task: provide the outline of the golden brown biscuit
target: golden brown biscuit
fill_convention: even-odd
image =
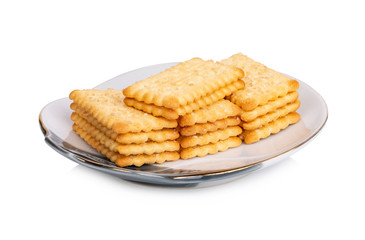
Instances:
[[[211,143],[215,143],[221,140],[224,140],[230,137],[239,135],[242,131],[242,128],[238,126],[234,126],[230,127],[227,127],[227,128],[204,134],[185,137],[185,136],[181,138],[180,143],[180,144],[182,148],[186,148],[195,146],[200,145],[198,146],[205,145]]]
[[[289,92],[295,91],[299,88],[299,84],[296,80],[292,79],[265,66],[240,53],[232,56],[227,59],[222,60],[222,63],[242,69],[245,73],[245,88],[234,93],[230,97],[231,101],[239,106],[245,111],[251,111],[260,105],[264,105],[268,102],[284,96]]]
[[[208,132],[211,132],[216,131],[220,129],[224,129],[230,126],[235,126],[240,125],[241,121],[239,117],[231,117],[229,118],[221,119],[214,122],[203,123],[197,124],[191,126],[183,127],[180,128],[180,134],[183,136],[190,136],[198,134],[204,134]]]
[[[150,154],[163,152],[168,151],[178,151],[180,148],[178,141],[167,141],[156,143],[158,142],[148,142],[141,144],[120,144],[108,137],[96,128],[89,124],[79,125],[75,124],[80,128],[92,137],[107,147],[112,151],[117,152],[123,155],[131,155],[146,154],[150,155]]]
[[[192,158],[197,156],[201,157],[205,156],[209,154],[214,154],[218,152],[222,152],[228,150],[226,149],[236,147],[240,145],[242,141],[239,137],[230,137],[230,138],[213,143],[201,146],[191,147],[182,149],[180,153],[180,157],[183,159],[187,159]]]
[[[269,101],[267,104],[263,105],[257,107],[251,111],[242,111],[241,115],[241,119],[246,122],[248,122],[252,121],[260,116],[264,115],[275,110],[288,104],[296,101],[297,100],[299,95],[298,92],[294,91],[295,92],[290,92],[286,95],[275,100]]]
[[[205,61],[199,58],[193,58],[193,59],[183,62],[161,72],[144,80],[137,82],[126,88],[123,92],[126,97],[136,99],[137,101],[173,109],[179,108],[180,106],[184,106],[212,93],[244,77],[244,73],[241,69],[212,61]]]
[[[75,90],[71,92],[69,97],[78,105],[100,122],[101,124],[117,133],[140,132],[148,132],[154,130],[160,130],[164,128],[175,128],[177,124],[176,120],[169,120],[162,118],[158,118],[151,115],[127,106],[123,103],[124,97],[121,90],[107,89],[109,90]]]
[[[300,105],[300,101],[298,100],[293,103],[290,103],[274,111],[267,114],[261,116],[250,122],[242,122],[242,125],[243,129],[248,130],[253,130],[263,126],[281,117],[285,116],[291,112],[295,112],[299,107]]]
[[[173,161],[178,160],[180,156],[178,152],[174,151],[175,152],[165,152],[148,155],[146,154],[135,155],[125,156],[110,150],[98,141],[84,131],[75,124],[73,126],[73,130],[90,145],[99,152],[104,155],[118,166],[123,167],[134,165],[138,167],[144,164],[162,163],[166,161]]]
[[[125,98],[124,102],[127,105],[151,114],[155,116],[161,116],[167,119],[176,119],[180,116],[183,116],[194,111],[209,105],[224,98],[226,96],[230,95],[240,89],[244,88],[245,85],[243,81],[239,80],[216,91],[193,102],[175,109],[168,108],[145,103],[132,98]]]
[[[76,124],[82,127],[86,125],[87,129],[92,127],[88,125],[91,125],[96,128],[105,135],[115,141],[121,144],[141,144],[149,141],[158,142],[162,142],[170,140],[176,140],[179,136],[177,129],[164,129],[155,131],[147,132],[131,133],[119,134],[112,131],[112,130],[102,126],[97,120],[90,115],[73,105],[76,110],[72,113],[71,118]]]
[[[238,106],[227,100],[223,99],[210,105],[195,111],[189,114],[187,114],[179,118],[178,122],[181,127],[187,126],[191,126],[195,124],[200,123],[214,122],[218,120],[236,116],[241,114],[241,110]]]
[[[250,130],[244,130],[240,136],[244,141],[247,144],[255,143],[261,139],[265,138],[282,130],[286,128],[291,124],[293,124],[299,121],[300,120],[300,116],[297,112],[293,112],[270,123],[260,128],[254,130],[248,131]]]

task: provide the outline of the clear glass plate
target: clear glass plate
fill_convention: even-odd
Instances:
[[[316,136],[326,123],[328,115],[326,103],[316,91],[300,80],[299,95],[301,106],[298,111],[302,119],[297,123],[278,133],[256,143],[248,145],[244,144],[236,148],[230,149],[228,151],[202,157],[159,164],[145,165],[141,167],[126,167],[120,168],[93,149],[72,130],[71,111],[69,107],[71,101],[67,98],[60,99],[50,103],[43,108],[39,117],[41,128],[44,134],[46,143],[62,155],[82,165],[128,180],[152,184],[171,185],[194,185],[205,182],[219,182],[231,180],[262,168],[289,156],[301,148]],[[105,89],[110,88],[123,89],[137,81],[144,79],[178,63],[168,63],[150,66],[131,71],[116,77],[95,87],[95,89]]]

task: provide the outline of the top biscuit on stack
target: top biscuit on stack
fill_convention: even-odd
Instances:
[[[126,88],[123,92],[126,97],[124,101],[126,105],[133,107],[156,116],[161,116],[167,119],[177,119],[182,116],[204,107],[210,105],[240,89],[244,88],[245,84],[241,79],[244,77],[244,72],[239,68],[212,61],[205,61],[199,58],[193,58],[193,59],[180,63],[160,73],[138,82]]]
[[[256,142],[264,138],[285,128],[289,125],[297,122],[300,118],[299,114],[295,112],[301,104],[298,100],[298,92],[295,91],[299,88],[299,83],[295,80],[263,65],[240,53],[232,56],[222,61],[222,63],[240,68],[245,72],[245,89],[239,90],[231,95],[229,99],[234,103],[242,108],[241,118],[243,122],[242,126],[244,130],[242,134],[243,140],[248,144]]]

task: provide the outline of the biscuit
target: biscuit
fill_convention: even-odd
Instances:
[[[163,152],[161,153],[154,154],[148,155],[144,154],[140,155],[136,155],[126,156],[121,155],[117,156],[115,161],[116,165],[120,166],[121,167],[127,166],[134,165],[138,167],[142,166],[144,164],[149,164],[158,163],[160,164],[165,162],[166,161],[175,161],[181,158],[178,152]]]
[[[291,124],[293,124],[299,121],[300,117],[299,113],[293,112],[270,123],[260,128],[254,130],[248,131],[250,130],[244,130],[240,136],[244,141],[247,144],[255,143],[261,139],[265,138],[272,134],[274,134],[286,128]]]
[[[117,142],[123,144],[133,144],[131,143],[139,144],[151,141],[156,142],[163,142],[171,140],[175,140],[179,138],[180,135],[177,129],[161,129],[163,130],[147,132],[133,133],[120,134],[116,139]]]
[[[158,117],[161,116],[167,119],[176,119],[180,116],[182,116],[209,105],[224,98],[226,96],[230,95],[240,89],[244,88],[245,85],[243,81],[239,80],[216,91],[193,102],[183,106],[181,106],[175,109],[168,108],[145,103],[132,98],[125,98],[124,103],[127,105],[151,114]]]
[[[176,120],[169,120],[162,118],[158,118],[151,115],[127,106],[123,103],[124,97],[121,90],[115,90],[111,89],[105,90],[96,90],[75,90],[70,93],[69,97],[76,104],[82,108],[100,122],[101,124],[117,133],[140,132],[148,132],[154,130],[160,130],[164,128],[174,128],[178,125]]]
[[[230,137],[239,135],[242,131],[241,127],[237,126],[231,126],[233,127],[228,127],[224,129],[215,131],[200,135],[189,136],[187,137],[182,137],[180,141],[180,144],[182,148],[186,148],[195,146],[200,145],[205,145],[211,143],[215,143],[221,140],[224,140]]]
[[[199,58],[193,58],[193,59],[183,62],[161,72],[144,80],[135,83],[123,90],[125,96],[147,104],[151,104],[158,106],[175,109],[193,102],[218,90],[244,77],[244,72],[239,68],[212,61],[205,61]]]
[[[240,68],[245,72],[245,88],[234,93],[230,97],[231,101],[239,106],[245,111],[251,111],[260,105],[264,105],[268,102],[284,96],[289,92],[295,91],[299,88],[299,84],[296,80],[292,79],[265,66],[240,53],[232,56],[227,59],[222,60],[222,63]]]
[[[300,101],[298,100],[293,103],[290,103],[274,111],[267,114],[261,116],[250,122],[243,122],[242,125],[243,129],[248,130],[253,130],[265,125],[273,121],[290,113],[290,112],[294,112],[298,109],[300,105]]]
[[[220,119],[222,119],[239,115],[243,111],[238,106],[227,100],[223,99],[201,109],[195,111],[189,114],[187,114],[179,118],[178,122],[180,126],[184,127],[185,126],[191,126],[195,124],[200,123],[214,122]]]
[[[131,155],[145,154],[150,155],[155,153],[159,153],[169,151],[177,151],[180,149],[180,145],[178,141],[167,141],[163,142],[159,142],[161,143],[153,142],[147,142],[143,144],[133,144],[121,145],[115,146],[115,151],[121,154],[126,156]],[[114,146],[112,143],[109,148],[114,151]]]
[[[160,142],[177,139],[180,135],[176,129],[164,129],[156,131],[146,132],[132,133],[118,134],[114,132],[110,129],[105,128],[99,123],[91,116],[84,112],[76,113],[78,112],[73,112],[71,116],[71,120],[72,120],[78,125],[82,127],[91,128],[91,125],[96,128],[105,135],[115,141],[121,144],[141,144],[149,141]]]
[[[90,124],[78,125],[75,123],[76,125],[96,140],[112,151],[117,152],[123,155],[129,155],[146,154],[150,155],[150,154],[163,152],[168,151],[178,151],[180,148],[178,141],[167,141],[156,143],[158,142],[148,142],[141,144],[120,144],[112,139],[108,137],[96,128]]]
[[[239,146],[242,142],[240,138],[238,137],[230,137],[230,138],[213,143],[201,146],[191,147],[182,149],[180,153],[180,157],[183,159],[187,159],[192,158],[197,156],[201,157],[205,156],[209,154],[214,154],[220,151],[220,152],[225,151],[229,148],[231,148]]]
[[[73,126],[73,130],[90,145],[99,152],[105,156],[113,162],[120,167],[124,167],[134,165],[138,167],[142,166],[144,164],[162,163],[166,161],[173,161],[177,160],[181,157],[178,152],[165,152],[148,155],[146,154],[135,155],[125,156],[110,150],[98,141],[84,131],[75,124]]]
[[[163,117],[167,119],[178,119],[179,115],[178,111],[176,110],[163,107],[156,106],[152,104],[147,104],[143,102],[138,101],[132,98],[126,98],[125,97],[124,102],[126,105],[142,111],[153,115],[154,116],[159,117]]]
[[[275,100],[271,101],[270,100],[267,104],[263,105],[257,107],[251,111],[242,111],[241,116],[240,116],[243,121],[248,122],[249,122],[255,119],[260,116],[264,115],[277,109],[284,106],[297,100],[299,95],[298,92],[294,91],[295,92],[290,92],[286,95]]]
[[[226,128],[230,126],[234,126],[239,125],[241,121],[239,117],[231,117],[229,118],[221,119],[214,122],[210,122],[192,125],[193,126],[181,127],[180,130],[180,134],[183,136],[190,136],[198,134],[204,134],[208,132],[211,132]]]

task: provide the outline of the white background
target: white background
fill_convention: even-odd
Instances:
[[[364,134],[364,25],[364,8],[359,1],[201,1],[155,1],[148,1],[46,1],[0,1],[0,11],[1,149],[0,182],[1,186],[0,211],[0,239],[7,239],[243,239],[364,239],[365,208],[364,185],[365,181]],[[239,51],[277,70],[296,77],[309,84],[323,96],[329,106],[329,120],[320,135],[305,148],[283,161],[271,167],[226,184],[203,188],[169,188],[149,186],[129,182],[79,166],[54,151],[46,145],[38,123],[38,115],[43,106],[54,100],[65,97],[74,89],[91,88],[121,73],[152,64],[181,61],[196,57],[219,60]]]

